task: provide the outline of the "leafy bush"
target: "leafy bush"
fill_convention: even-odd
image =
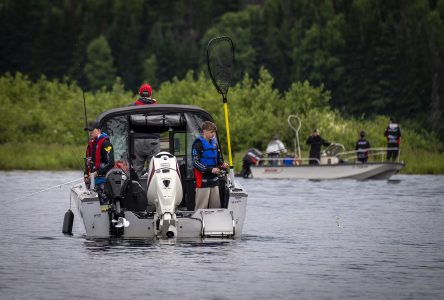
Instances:
[[[288,125],[287,119],[290,114],[298,115],[302,124],[299,134],[300,142],[303,153],[308,151],[305,141],[314,128],[319,128],[323,137],[329,141],[343,144],[349,150],[353,149],[360,130],[365,130],[372,147],[385,147],[385,139],[383,134],[388,122],[388,116],[377,116],[371,119],[357,118],[344,118],[339,112],[329,108],[330,93],[322,87],[313,87],[307,82],[297,82],[292,84],[290,89],[282,95],[273,86],[274,80],[267,70],[261,68],[259,78],[256,82],[246,74],[241,81],[228,91],[228,106],[232,147],[237,167],[247,149],[253,147],[264,150],[273,135],[278,134],[291,151],[294,145],[295,133]],[[68,80],[60,81],[49,81],[43,75],[37,82],[33,82],[23,75],[18,73],[14,75],[8,74],[0,78],[0,145],[17,145],[11,148],[3,146],[3,149],[20,149],[19,145],[23,142],[40,145],[51,144],[83,146],[86,142],[86,134],[83,129],[85,124],[82,91],[76,83]],[[217,125],[222,146],[226,149],[225,119],[221,95],[216,92],[210,79],[202,73],[196,74],[190,72],[182,79],[177,78],[162,84],[155,94],[159,104],[189,104],[199,106],[211,113]],[[434,133],[425,131],[412,122],[404,119],[401,124],[402,130],[401,159],[403,154],[419,163],[414,153],[434,153],[434,157],[442,156],[440,152],[443,146]],[[117,79],[110,91],[103,89],[95,93],[85,93],[89,121],[93,119],[101,112],[112,108],[126,106],[136,100],[136,95],[124,90],[121,80]],[[73,168],[73,162],[65,159],[60,163]],[[0,168],[13,168],[13,163],[1,164]],[[48,165],[55,166],[54,162],[48,161]],[[41,167],[46,163],[40,162],[37,166]]]

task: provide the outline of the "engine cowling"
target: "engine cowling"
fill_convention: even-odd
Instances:
[[[156,207],[156,213],[159,219],[159,231],[163,237],[175,237],[177,231],[175,227],[176,219],[175,210],[182,200],[183,192],[180,177],[179,168],[175,156],[167,152],[160,152],[151,159],[149,167],[147,183],[148,187],[147,195],[148,197],[148,202]]]

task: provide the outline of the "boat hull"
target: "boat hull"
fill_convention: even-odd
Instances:
[[[385,163],[352,164],[320,165],[287,166],[251,166],[251,170],[253,178],[260,179],[303,179],[318,180],[341,179],[353,179],[360,180],[373,179],[386,180],[395,174],[396,174],[404,167],[404,163],[394,163],[389,162]]]
[[[229,202],[227,208],[215,209],[200,209],[195,211],[177,210],[176,215],[177,220],[176,222],[177,234],[176,239],[184,239],[220,237],[240,238],[246,214],[247,199],[248,195],[238,183],[235,188],[230,189],[230,193]],[[93,191],[87,190],[83,184],[71,188],[71,196],[75,203],[77,208],[77,214],[83,222],[87,238],[110,238],[110,221],[107,211],[101,211],[100,203],[97,194]],[[128,211],[124,211],[126,220],[129,221],[129,226],[125,228],[121,237],[126,238],[140,238],[147,239],[159,237],[159,232],[156,226],[156,215],[153,213],[149,214],[145,212]]]

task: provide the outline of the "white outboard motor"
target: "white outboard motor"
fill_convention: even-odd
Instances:
[[[162,237],[173,238],[177,236],[176,220],[175,209],[181,202],[183,194],[178,165],[175,156],[167,152],[160,152],[151,159],[148,174],[148,189],[147,194],[149,203],[153,204],[156,208],[156,219],[159,220],[158,235]]]

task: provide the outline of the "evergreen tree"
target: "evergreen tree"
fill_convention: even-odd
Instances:
[[[159,83],[157,76],[156,77],[157,71],[157,60],[155,55],[151,55],[151,56],[147,58],[144,60],[143,69],[143,80],[141,81],[148,82],[153,86],[153,85],[158,87]]]
[[[110,47],[105,37],[102,35],[90,43],[87,48],[87,63],[84,70],[88,82],[91,89],[96,90],[104,87],[108,89],[112,86],[115,80],[116,76],[116,71],[113,65],[113,59]]]

